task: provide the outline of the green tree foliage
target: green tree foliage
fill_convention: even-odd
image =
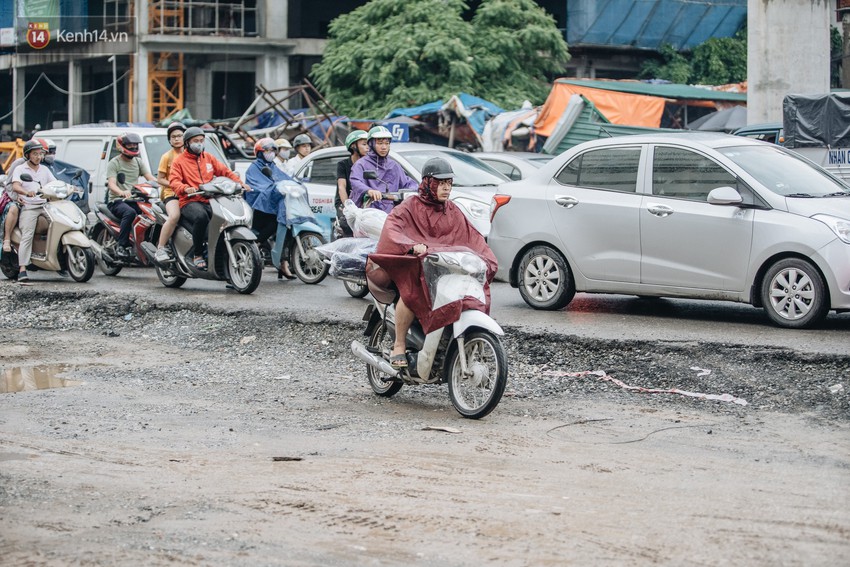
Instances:
[[[660,79],[669,81],[673,83],[686,84],[691,74],[691,65],[687,58],[677,51],[670,44],[665,44],[659,49],[660,61],[654,60],[647,61],[642,67],[639,77],[649,79]]]
[[[745,81],[747,77],[747,40],[745,29],[732,38],[712,38],[694,48],[692,52],[679,52],[669,45],[662,46],[659,50],[660,60],[647,61],[641,68],[640,77],[662,79],[676,83],[691,84],[718,85]]]
[[[842,33],[835,27],[830,27],[830,85],[834,88],[841,88],[841,73],[843,61],[843,51],[844,45]],[[845,88],[850,88],[850,84],[842,87]]]
[[[317,86],[339,111],[354,116],[379,117],[395,107],[419,104],[463,92],[467,92],[509,107],[527,98],[540,103],[548,91],[545,84],[547,74],[559,72],[569,57],[566,44],[551,18],[531,0],[483,0],[471,22],[464,21],[461,15],[468,6],[461,0],[373,0],[353,11],[338,17],[330,25],[328,43],[321,63],[313,69],[312,74]]]

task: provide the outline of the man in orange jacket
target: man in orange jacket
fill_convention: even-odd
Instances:
[[[207,238],[207,232],[212,213],[208,198],[199,193],[201,185],[210,182],[215,176],[225,176],[240,184],[246,191],[250,191],[250,187],[241,181],[238,175],[210,154],[204,151],[205,134],[201,128],[191,126],[184,134],[185,151],[174,159],[169,177],[169,183],[179,200],[181,215],[192,223],[192,234],[194,249],[193,264],[199,269],[206,269],[207,265],[203,257],[203,248]]]

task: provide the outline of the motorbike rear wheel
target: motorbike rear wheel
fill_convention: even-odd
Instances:
[[[226,260],[228,280],[237,292],[243,294],[250,294],[258,287],[262,276],[263,264],[262,258],[256,242],[241,240],[232,240],[231,245],[235,258]]]
[[[508,370],[506,355],[502,344],[498,337],[486,331],[474,331],[465,335],[464,348],[469,374],[465,376],[461,369],[458,345],[456,341],[452,342],[446,363],[446,373],[450,398],[455,409],[465,418],[478,419],[488,415],[499,403],[506,387]]]
[[[163,285],[168,288],[179,288],[187,281],[187,277],[180,276],[167,269],[162,268],[158,264],[154,264],[156,273],[158,278]]]
[[[381,379],[388,376],[377,369],[367,364],[367,376],[371,387],[375,394],[382,397],[390,397],[396,394],[401,388],[403,384],[399,381],[385,381]],[[382,325],[377,325],[369,338],[367,346],[371,351],[378,350],[383,353],[387,353],[391,351],[393,339],[387,328]]]
[[[343,280],[343,284],[347,292],[351,297],[358,298],[362,298],[366,296],[369,292],[367,285],[363,285],[353,282],[347,280]]]
[[[7,279],[12,280],[16,280],[18,276],[18,257],[16,251],[2,253],[0,260],[0,270]]]
[[[291,259],[291,263],[294,273],[300,280],[306,284],[319,284],[328,274],[329,268],[329,264],[325,263],[321,255],[314,249],[324,244],[324,240],[318,233],[312,232],[301,232],[296,237],[299,241],[301,246],[296,243],[292,246]],[[300,248],[304,249],[304,255],[301,254]]]
[[[84,248],[77,246],[69,246],[66,260],[67,270],[72,279],[77,282],[87,282],[93,275],[96,262],[94,252],[89,248]]]
[[[116,239],[101,225],[100,229],[97,233],[94,239],[104,250],[115,250],[117,245]],[[122,266],[111,263],[102,258],[98,263],[100,268],[104,275],[111,276],[115,276],[122,270]]]

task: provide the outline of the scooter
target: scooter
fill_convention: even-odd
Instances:
[[[364,334],[368,337],[366,345],[354,340],[351,345],[352,353],[367,364],[367,378],[374,393],[383,397],[393,397],[405,384],[412,385],[448,383],[449,396],[454,407],[465,418],[477,419],[488,415],[499,403],[506,387],[508,370],[506,355],[500,337],[505,333],[489,315],[474,309],[463,310],[458,320],[448,325],[425,334],[418,321],[414,321],[406,337],[408,367],[400,370],[393,368],[390,361],[395,332],[395,306],[398,298],[397,291],[380,285],[371,278],[366,279],[373,299],[362,319],[368,322]],[[469,296],[485,302],[486,263],[474,253],[464,250],[428,254],[422,260],[423,271],[434,309]]]
[[[195,267],[191,260],[196,255],[191,232],[191,224],[185,217],[181,218],[169,243],[173,252],[173,258],[166,263],[160,263],[155,260],[156,245],[149,241],[142,242],[141,247],[149,262],[154,264],[158,278],[165,287],[179,288],[190,278],[226,281],[239,293],[250,294],[257,288],[261,280],[263,265],[255,234],[250,229],[253,213],[252,209],[241,196],[241,187],[228,177],[216,177],[198,188],[200,193],[209,199],[212,215],[209,223],[206,258],[208,266],[205,270]],[[167,217],[165,211],[154,206],[153,211],[160,229]]]
[[[130,256],[120,255],[117,250],[117,238],[120,232],[120,219],[113,214],[105,203],[98,203],[95,212],[97,221],[90,230],[90,238],[100,245],[102,252],[99,264],[101,271],[108,276],[115,276],[125,267],[153,265],[142,249],[142,242],[157,242],[160,230],[157,224],[153,201],[157,199],[159,194],[158,185],[150,183],[141,183],[133,186],[130,197],[123,200],[127,202],[136,202],[140,210],[133,222],[129,237],[134,254]],[[119,185],[125,182],[125,173],[118,173],[117,178]]]
[[[84,232],[86,219],[80,208],[68,199],[78,191],[71,185],[61,181],[54,181],[40,187],[38,197],[44,200],[42,206],[46,217],[39,217],[33,242],[31,264],[26,267],[28,271],[44,270],[57,272],[66,271],[76,282],[86,282],[92,277],[96,260],[95,244],[91,242]],[[22,235],[20,228],[16,226],[11,236],[12,251],[4,253],[0,268],[5,277],[14,280],[18,274],[18,252]],[[20,176],[23,181],[32,182],[33,178],[27,172]]]

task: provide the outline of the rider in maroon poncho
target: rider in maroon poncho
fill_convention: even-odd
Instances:
[[[476,230],[457,206],[449,200],[454,174],[448,162],[441,158],[433,158],[425,164],[418,195],[396,206],[389,215],[383,228],[375,254],[370,255],[371,262],[384,270],[398,289],[400,297],[395,309],[396,338],[392,351],[391,363],[397,368],[405,368],[405,336],[415,316],[427,333],[456,321],[464,307],[478,309],[488,314],[490,300],[489,285],[496,273],[497,261],[481,234]],[[470,296],[433,310],[423,274],[420,257],[428,253],[464,247],[470,249],[485,261],[488,268],[485,289],[486,305]],[[370,279],[381,279],[375,272],[370,272]]]

